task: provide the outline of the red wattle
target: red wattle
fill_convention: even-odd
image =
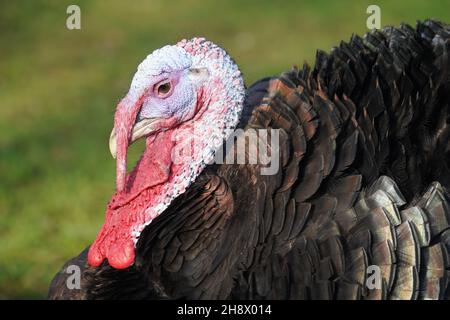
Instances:
[[[172,132],[168,130],[157,134],[157,136],[148,138],[145,152],[132,172],[127,176],[124,190],[116,193],[108,204],[105,221],[96,239],[90,248],[88,255],[88,264],[94,267],[99,266],[104,259],[108,259],[109,264],[116,269],[125,269],[134,263],[135,253],[132,231],[150,220],[144,210],[153,203],[153,199],[162,192],[163,184],[170,179],[172,162],[171,154],[174,143],[172,139]]]

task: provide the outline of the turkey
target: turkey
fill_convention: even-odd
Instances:
[[[342,42],[329,53],[318,51],[314,68],[305,65],[274,77],[259,80],[247,89],[237,65],[223,49],[202,37],[154,50],[139,66],[127,94],[118,104],[110,140],[110,149],[117,162],[116,191],[107,207],[105,221],[94,242],[79,255],[67,262],[53,280],[48,294],[52,299],[450,299],[450,139],[450,26],[433,20],[418,22],[415,29],[405,24],[372,31],[363,37],[353,35],[349,42]],[[139,139],[146,139],[146,148],[133,170],[127,174],[127,152],[129,145]],[[261,147],[279,167],[270,174],[261,173],[268,163],[250,161],[252,151]],[[244,147],[230,143],[232,150],[224,150],[237,131],[257,133],[257,139],[246,139]],[[79,288],[68,288],[68,266],[80,267],[81,283]],[[245,155],[245,163],[215,162],[219,153],[234,156]]]

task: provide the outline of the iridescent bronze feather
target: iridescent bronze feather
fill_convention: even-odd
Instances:
[[[449,299],[450,245],[450,80],[450,26],[431,20],[418,23],[415,29],[407,25],[370,32],[363,37],[353,35],[348,43],[342,42],[329,53],[318,51],[314,68],[293,69],[276,78],[262,79],[249,88],[240,125],[242,129],[280,129],[281,169],[273,176],[260,175],[260,165],[210,165],[196,181],[144,230],[136,246],[136,261],[129,269],[115,270],[105,262],[98,268],[87,267],[85,252],[70,262],[83,266],[82,290],[64,290],[66,274],[61,270],[52,283],[49,298],[102,299],[108,298],[271,299]],[[367,287],[368,266],[377,266],[381,272],[380,287]]]

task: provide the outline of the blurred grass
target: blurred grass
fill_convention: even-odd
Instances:
[[[249,84],[263,76],[278,74],[296,64],[313,61],[316,49],[328,50],[342,40],[348,40],[352,33],[366,33],[366,9],[369,4],[378,4],[381,8],[383,25],[411,22],[431,17],[450,22],[450,1],[282,1],[257,0],[251,1],[128,1],[55,1],[26,2],[0,1],[0,298],[44,298],[51,278],[65,260],[77,254],[93,240],[103,220],[104,208],[114,188],[114,163],[110,157],[107,146],[115,104],[126,91],[138,63],[155,48],[195,36],[205,36],[227,49],[240,66]],[[82,30],[66,30],[66,9],[71,3],[81,6]],[[138,146],[134,152],[135,159],[139,151]]]

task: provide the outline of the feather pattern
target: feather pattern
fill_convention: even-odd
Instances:
[[[144,230],[137,244],[135,264],[126,270],[114,270],[105,262],[96,269],[86,265],[86,251],[67,264],[79,264],[83,270],[82,289],[64,290],[64,269],[54,278],[49,298],[101,298],[278,299],[450,299],[450,247],[450,26],[434,21],[418,22],[415,30],[407,25],[370,32],[363,37],[353,35],[348,43],[342,42],[329,53],[317,51],[315,67],[294,68],[278,77],[262,79],[249,88],[239,129],[280,129],[280,171],[270,176],[260,175],[260,165],[212,165],[205,169],[195,182]],[[370,265],[379,267],[381,280],[375,288],[368,286]]]

